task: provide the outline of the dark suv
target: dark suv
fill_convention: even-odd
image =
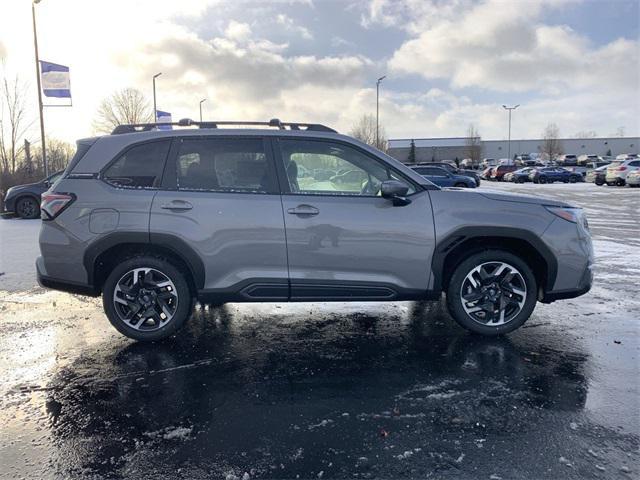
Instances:
[[[322,125],[269,122],[239,122],[263,128],[245,129],[224,128],[229,122],[194,122],[184,119],[173,126],[194,127],[159,131],[154,124],[119,126],[111,135],[78,141],[79,151],[55,186],[42,197],[41,257],[36,261],[39,281],[43,286],[90,295],[102,295],[105,312],[116,330],[136,340],[159,340],[175,333],[189,319],[195,297],[204,303],[310,301],[385,301],[439,299],[444,291],[452,318],[471,331],[493,335],[512,331],[525,323],[536,303],[580,296],[591,288],[593,251],[583,210],[557,200],[463,189],[442,189],[384,153]]]
[[[40,217],[40,208],[41,194],[47,190],[61,177],[63,172],[59,171],[38,182],[29,184],[17,185],[8,189],[4,199],[4,209],[6,214],[13,214],[25,219],[34,219]]]

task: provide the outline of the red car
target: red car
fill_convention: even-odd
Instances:
[[[494,168],[491,172],[491,180],[502,181],[505,174],[517,170],[519,167],[515,165],[501,165]]]

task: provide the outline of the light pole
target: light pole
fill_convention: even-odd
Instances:
[[[516,109],[521,105],[518,104],[516,105],[511,107],[505,106],[507,105],[502,105],[504,109],[508,111],[508,158],[510,162],[511,160],[511,151],[510,147],[511,137],[511,121],[512,111]]]
[[[36,19],[35,10],[35,4],[40,3],[41,0],[33,0],[32,5],[32,18],[33,26],[34,44],[37,86],[38,92],[38,102],[40,122],[41,143],[43,167],[45,178],[48,177],[48,167],[46,155],[45,134],[44,124],[43,107],[40,73],[39,57],[37,37]]]
[[[383,77],[378,78],[376,82],[376,148],[380,148],[379,139],[379,89],[381,81],[387,77],[385,76],[381,76]]]
[[[153,76],[153,100],[154,118],[154,122],[157,122],[157,115],[156,94],[156,78],[163,74],[162,73],[161,71]]]
[[[205,98],[201,100],[200,99],[199,106],[200,118],[200,122],[202,122],[202,103],[206,101],[207,99]]]

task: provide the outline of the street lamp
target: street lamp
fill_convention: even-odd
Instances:
[[[157,122],[157,116],[156,95],[156,78],[163,74],[162,73],[161,71],[153,76],[153,100],[154,118],[154,122]]]
[[[205,98],[201,100],[200,99],[199,106],[200,118],[200,122],[202,122],[202,103],[206,101],[207,99]]]
[[[510,147],[511,137],[511,121],[512,111],[516,109],[521,105],[518,104],[516,105],[511,107],[505,106],[507,105],[502,105],[503,108],[508,111],[508,158],[510,162],[511,160],[511,151]]]
[[[41,143],[43,167],[45,178],[48,177],[48,167],[46,155],[45,136],[44,124],[43,107],[41,84],[40,74],[39,57],[37,37],[36,19],[35,8],[35,4],[39,4],[41,0],[33,0],[32,5],[32,18],[33,28],[34,44],[37,86],[38,92],[38,102],[40,122]]]
[[[379,89],[381,81],[386,78],[386,75],[377,79],[376,84],[376,148],[380,148],[379,139]]]

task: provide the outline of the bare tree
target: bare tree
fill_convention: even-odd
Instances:
[[[382,125],[379,126],[378,138],[379,137],[378,145],[376,145],[376,119],[374,115],[369,114],[365,114],[353,125],[349,133],[349,135],[367,144],[386,152],[387,146],[386,131]]]
[[[466,156],[472,160],[472,165],[475,166],[479,164],[482,153],[481,141],[481,137],[479,132],[474,124],[470,124],[467,131],[467,136],[465,142],[465,152]]]
[[[13,174],[20,164],[24,151],[24,137],[30,125],[26,117],[26,93],[27,85],[16,75],[13,79],[9,79],[4,73],[4,68],[0,81],[0,162],[1,170],[5,173]]]
[[[73,145],[69,143],[56,138],[48,137],[46,139],[46,155],[50,174],[65,169],[69,161],[75,153],[75,149]],[[33,160],[35,164],[34,170],[39,176],[43,175],[42,151],[39,147],[33,154]]]
[[[562,143],[559,139],[560,133],[558,126],[554,123],[549,123],[545,128],[542,134],[544,142],[542,148],[542,153],[547,156],[549,160],[553,160],[559,155],[563,153]]]
[[[117,126],[123,124],[152,122],[153,118],[153,110],[149,102],[143,94],[139,90],[131,88],[125,88],[115,92],[107,98],[103,99],[98,109],[93,125],[95,131],[99,133],[109,133]]]

